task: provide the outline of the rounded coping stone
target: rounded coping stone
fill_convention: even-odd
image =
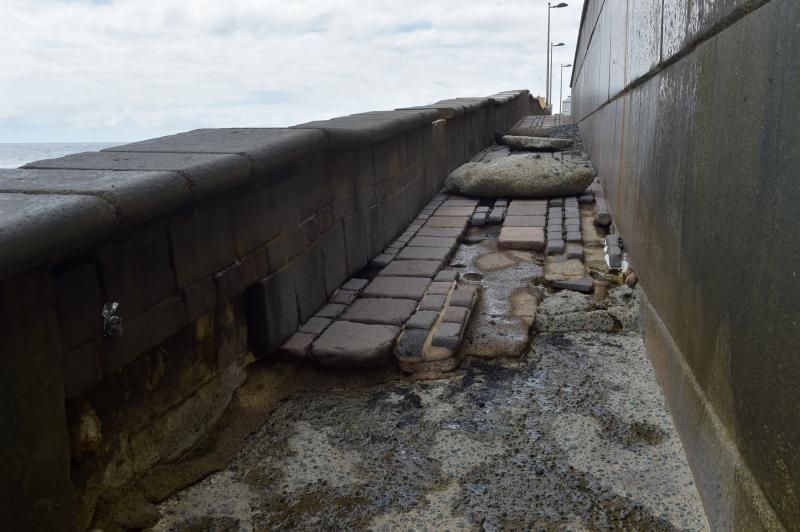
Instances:
[[[311,358],[324,365],[338,367],[366,367],[378,365],[386,361],[391,355],[395,340],[400,332],[400,327],[381,324],[368,324],[345,321],[336,321],[322,333],[312,345]]]

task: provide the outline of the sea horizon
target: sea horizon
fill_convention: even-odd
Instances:
[[[89,151],[97,151],[122,144],[126,142],[1,142],[0,147],[0,169],[13,169],[34,161],[60,157],[71,154]]]

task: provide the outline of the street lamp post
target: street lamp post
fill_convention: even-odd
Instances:
[[[553,60],[553,48],[556,47],[565,46],[565,43],[561,42],[557,43],[550,43],[550,48],[549,52],[550,60],[549,58],[550,70],[551,70],[550,74],[550,78],[548,89],[550,97],[552,99],[552,93],[553,75],[552,70],[554,69]]]
[[[562,112],[563,92],[562,94],[563,88],[563,69],[566,68],[572,67],[572,64],[561,64],[560,81],[559,104],[559,114],[563,113]]]
[[[546,45],[547,43],[546,56],[546,85],[547,83],[545,98],[545,107],[549,104],[550,99],[551,71],[550,54],[551,50],[550,45],[550,11],[551,9],[567,7],[568,3],[562,2],[554,6],[548,1],[547,26],[547,38]]]

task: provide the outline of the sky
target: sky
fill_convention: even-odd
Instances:
[[[545,94],[547,1],[540,0],[43,0],[0,0],[0,142],[102,142],[133,141],[203,127],[279,127],[366,111],[426,104],[452,97],[489,95],[500,91],[526,88],[536,95]],[[554,49],[554,99],[558,99],[560,65],[573,62],[583,0],[572,0],[566,8],[552,10],[551,41],[567,44]],[[567,94],[570,69],[564,69],[564,90]]]

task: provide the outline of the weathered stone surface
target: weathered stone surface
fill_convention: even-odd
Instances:
[[[580,243],[582,240],[582,235],[580,231],[571,230],[568,227],[566,235],[566,241],[569,243]]]
[[[323,365],[339,367],[365,367],[377,365],[386,361],[392,351],[395,339],[400,331],[399,327],[388,325],[378,325],[341,321],[336,321],[329,327],[322,334],[313,344],[310,357]]]
[[[373,258],[370,262],[370,266],[374,268],[383,268],[390,264],[393,260],[395,256],[387,253],[382,253]]]
[[[311,348],[315,335],[301,332],[297,332],[290,337],[281,347],[281,351],[284,353],[294,357],[303,358],[308,354]]]
[[[464,233],[465,227],[453,228],[441,228],[424,226],[417,232],[417,236],[436,237],[460,237]]]
[[[473,196],[486,197],[506,196],[511,197],[546,197],[579,194],[592,182],[593,170],[589,161],[563,161],[550,157],[538,157],[530,155],[513,155],[485,163],[467,163],[454,170],[447,178],[446,185],[449,190]]]
[[[351,303],[357,296],[357,292],[349,290],[339,289],[333,294],[329,300],[330,303],[334,303],[347,305]]]
[[[431,341],[431,345],[437,347],[443,347],[452,350],[457,349],[461,341],[461,334],[463,330],[463,327],[461,323],[456,323],[448,322],[446,323],[441,323],[434,332]]]
[[[546,138],[551,136],[546,129],[534,127],[522,126],[515,126],[508,131],[506,135],[515,136],[538,137]]]
[[[321,317],[314,316],[299,328],[299,332],[311,334],[315,335],[319,335],[333,320]]]
[[[525,136],[505,135],[500,138],[500,142],[513,150],[538,151],[557,151],[571,147],[574,143],[573,139],[542,137],[530,136]]]
[[[323,318],[328,318],[332,319],[337,317],[343,312],[346,307],[346,305],[334,303],[329,303],[317,311],[316,316]]]
[[[487,213],[483,212],[476,212],[472,217],[470,221],[471,225],[476,226],[481,226],[486,225],[487,221]]]
[[[527,216],[543,216],[547,214],[548,210],[546,204],[534,204],[522,203],[518,200],[512,202],[507,211],[507,216],[514,216],[518,215]]]
[[[540,227],[509,227],[504,225],[501,230],[497,243],[498,249],[522,249],[540,251],[545,247],[545,240],[544,229]]]
[[[442,316],[442,322],[465,324],[468,318],[469,314],[469,309],[464,307],[448,306]]]
[[[430,294],[444,295],[448,294],[452,286],[452,282],[438,281],[433,281],[429,287],[427,293]]]
[[[379,277],[387,276],[404,277],[422,277],[430,279],[434,276],[442,264],[442,260],[395,260],[380,272]],[[418,248],[421,249],[437,249],[435,248]]]
[[[565,244],[564,240],[548,240],[547,245],[547,254],[556,254],[563,253]]]
[[[572,290],[585,293],[589,293],[593,291],[593,281],[591,277],[584,277],[577,279],[566,279],[553,281],[552,286],[553,288],[560,289]]]
[[[359,291],[363,290],[363,288],[367,286],[369,280],[357,278],[351,278],[340,287],[345,290]]]
[[[508,214],[505,219],[504,224],[503,222],[504,227],[544,227],[546,223],[546,217],[542,215],[516,215]]]
[[[449,302],[450,306],[459,307],[472,308],[476,297],[476,289],[473,287],[468,285],[459,287],[452,293]]]
[[[410,329],[406,328],[401,335],[398,340],[395,350],[395,355],[398,360],[402,362],[414,362],[422,360],[423,349],[430,331],[427,329],[418,328]]]
[[[363,297],[381,297],[405,299],[412,299],[418,301],[422,298],[429,284],[430,279],[422,277],[407,277],[377,276],[364,290]]]
[[[435,215],[427,220],[423,227],[432,228],[454,228],[465,229],[469,219],[468,217],[452,216],[441,216]]]
[[[417,304],[415,300],[403,299],[379,298],[361,298],[352,303],[344,312],[340,318],[344,320],[363,323],[395,325],[401,325],[409,318],[416,308]]]
[[[420,310],[440,311],[444,306],[446,300],[446,296],[442,295],[428,294],[423,297],[419,305]]]
[[[438,208],[435,212],[435,216],[460,216],[458,217],[467,216],[472,216],[475,207],[469,206],[459,206],[443,207],[445,206]]]
[[[459,273],[457,270],[447,269],[439,272],[433,280],[438,282],[443,281],[449,281],[451,282],[457,280],[459,277]]]
[[[567,243],[565,251],[566,257],[569,259],[582,259],[584,254],[584,250],[582,244],[571,243]]]
[[[585,276],[585,271],[582,261],[575,259],[572,259],[561,262],[556,262],[548,261],[545,265],[545,278],[551,282],[558,280],[580,277]]]
[[[405,329],[430,329],[438,318],[439,314],[435,311],[423,310],[419,310],[411,316],[405,325]]]
[[[487,219],[487,224],[492,225],[500,225],[504,221],[506,214],[506,209],[502,207],[495,207],[491,212]]]
[[[445,261],[450,255],[452,251],[452,247],[420,247],[409,245],[399,252],[396,258],[399,260],[426,260]]]
[[[458,241],[456,237],[436,237],[418,236],[409,241],[408,245],[412,247],[441,247],[453,249],[457,244]]]

